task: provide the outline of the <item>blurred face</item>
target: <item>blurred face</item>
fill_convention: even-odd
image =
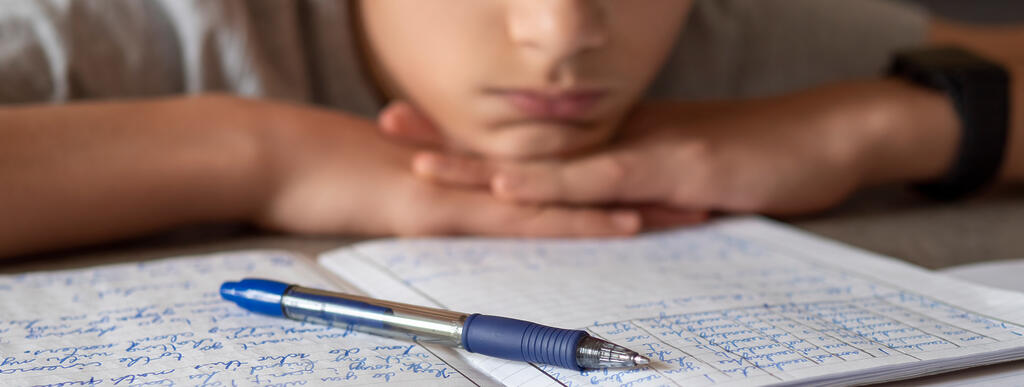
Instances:
[[[465,151],[494,157],[525,158],[568,154],[602,143],[614,134],[614,130],[656,74],[673,43],[689,9],[692,0],[371,0],[358,3],[365,50],[379,86],[391,97],[411,101],[433,121],[455,145]]]

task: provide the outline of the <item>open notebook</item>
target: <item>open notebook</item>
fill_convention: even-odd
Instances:
[[[371,241],[334,251],[319,257],[319,266],[284,252],[237,252],[77,270],[0,276],[0,385],[102,386],[135,385],[196,385],[200,386],[368,384],[429,385],[660,385],[865,384],[1024,358],[1024,294],[990,289],[938,275],[907,264],[824,240],[760,218],[735,218],[700,227],[614,240],[411,239]],[[219,298],[217,291],[221,281],[260,276],[316,287],[362,292],[377,297],[468,312],[503,315],[566,328],[580,328],[649,356],[656,362],[649,368],[582,372],[500,360],[351,331],[253,315]]]

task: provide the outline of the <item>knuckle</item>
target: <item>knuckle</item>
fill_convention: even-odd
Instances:
[[[504,212],[498,216],[496,220],[501,223],[513,226],[528,226],[543,218],[545,212],[547,211],[544,206],[538,206],[529,205],[525,206],[522,206],[511,211]]]
[[[676,161],[686,166],[686,183],[676,186],[675,197],[678,204],[705,206],[742,213],[760,211],[771,201],[771,186],[762,184],[750,185],[750,171],[758,169],[745,164],[738,163],[707,140],[694,140],[684,144],[678,149],[681,159]]]
[[[598,160],[598,167],[602,174],[609,182],[617,184],[624,182],[627,179],[633,159],[624,154],[613,154]]]
[[[449,161],[448,172],[451,178],[459,182],[469,184],[478,184],[486,181],[490,176],[487,163],[481,160],[465,157],[454,157]]]
[[[464,170],[476,173],[479,173],[487,169],[485,161],[474,158],[464,157],[459,157],[459,166]]]
[[[671,201],[677,205],[694,205],[703,206],[717,204],[725,190],[726,183],[731,175],[728,170],[716,156],[713,146],[709,141],[695,140],[676,145],[666,150],[670,152],[668,171],[674,171],[674,184],[671,188],[670,195]]]
[[[680,144],[678,151],[680,155],[681,155],[693,163],[706,164],[713,160],[715,151],[712,143],[707,140],[699,139],[701,140],[691,140]]]
[[[579,200],[601,200],[616,196],[628,189],[627,184],[630,179],[630,171],[635,162],[631,157],[619,154],[602,156],[592,161],[590,172],[586,177],[593,180],[589,182],[580,181],[567,183],[576,184],[581,187],[591,187],[581,192],[574,192]]]
[[[593,210],[573,209],[548,206],[536,209],[532,220],[525,224],[524,232],[525,236],[563,237],[576,236],[585,236],[608,235],[613,233],[609,228],[609,223],[606,216],[601,211]]]
[[[559,237],[615,235],[616,231],[610,224],[607,215],[602,211],[560,207],[555,205],[544,205],[530,208],[518,213],[514,221],[514,231],[517,235],[525,237]]]
[[[557,226],[552,227],[552,223],[554,211],[550,206],[526,206],[508,214],[501,219],[502,224],[510,225],[510,230],[514,230],[514,233],[526,237],[530,237],[551,235],[553,231],[562,228]]]

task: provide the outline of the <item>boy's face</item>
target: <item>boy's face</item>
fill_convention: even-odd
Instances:
[[[449,140],[466,151],[497,157],[524,158],[568,154],[606,141],[658,71],[683,22],[693,0],[374,0],[359,2],[359,14],[366,49],[377,81],[390,97],[409,100],[429,116]]]

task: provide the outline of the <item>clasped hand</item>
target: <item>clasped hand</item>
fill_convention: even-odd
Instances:
[[[869,128],[857,128],[840,110],[799,98],[779,98],[768,100],[720,103],[648,103],[638,107],[621,128],[620,136],[605,146],[577,156],[537,160],[497,160],[445,151],[445,139],[428,119],[407,103],[395,102],[380,115],[379,128],[393,138],[430,147],[415,154],[411,167],[419,177],[441,185],[488,191],[499,199],[515,203],[603,206],[611,205],[638,210],[643,215],[645,228],[700,222],[711,211],[788,215],[820,210],[836,204],[862,183],[866,156],[870,153]]]

